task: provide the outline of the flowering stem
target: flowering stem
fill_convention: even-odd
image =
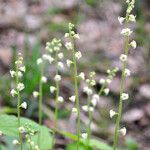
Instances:
[[[39,122],[40,126],[42,123],[42,106],[43,92],[43,86],[42,77],[44,73],[44,64],[42,64],[41,69],[41,74],[39,88],[39,110],[38,114]]]
[[[20,93],[18,89],[17,90],[17,94],[18,92],[17,97],[18,101],[17,106],[18,120],[18,130],[20,126],[20,101],[21,101],[20,97]],[[18,71],[18,66],[16,63],[16,84],[17,86],[19,82]],[[20,146],[20,150],[22,150],[22,136],[20,132],[19,132]]]
[[[90,110],[91,100],[89,96],[88,97],[88,114],[89,120],[87,132],[88,135],[87,140],[87,150],[89,145],[89,144],[91,136],[91,130],[92,116],[92,111]]]
[[[71,34],[71,30],[69,29],[70,38],[72,46],[72,53],[74,68],[74,75],[75,89],[76,103],[77,113],[78,111],[77,116],[78,114],[78,120],[77,135],[77,150],[79,149],[80,135],[80,110],[79,99],[78,84],[78,79],[77,68],[77,64],[75,56],[75,48],[72,35]]]
[[[56,86],[56,95],[55,100],[56,104],[55,109],[55,127],[57,130],[58,122],[58,104],[59,90],[59,81],[57,81],[55,82]],[[58,54],[56,50],[56,55],[55,59],[56,65],[56,76],[58,73],[58,55],[57,57]],[[53,144],[52,149],[54,149],[54,145],[55,143],[53,138]],[[54,129],[53,136],[54,138],[55,136],[55,131]]]
[[[104,83],[98,93],[98,94],[100,97],[106,85],[106,82],[105,85]]]
[[[121,80],[120,93],[119,107],[118,116],[116,121],[115,132],[114,137],[114,141],[113,150],[116,150],[117,146],[118,136],[118,132],[120,124],[121,117],[122,113],[122,104],[123,106],[122,102],[123,104],[122,100],[123,101],[121,96],[123,92],[124,88],[125,76],[125,71],[127,64],[127,63],[125,60],[123,64],[124,65],[121,77]],[[126,39],[125,50],[125,54],[128,55],[129,47],[129,37],[130,36],[126,35]],[[126,16],[126,28],[128,28],[128,13]]]

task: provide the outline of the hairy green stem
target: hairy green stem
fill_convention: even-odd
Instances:
[[[20,94],[19,90],[17,88],[17,94],[18,92],[17,97],[18,101],[17,103],[17,107],[18,121],[18,130],[20,126],[20,105],[21,101]],[[18,66],[16,63],[16,84],[17,86],[19,82],[18,71]],[[22,150],[22,136],[20,132],[19,132],[20,146],[20,150]]]
[[[78,121],[77,125],[78,123],[77,130],[77,150],[79,149],[80,137],[80,111],[79,98],[78,83],[78,79],[77,68],[77,64],[75,56],[75,48],[73,38],[71,34],[71,32],[69,29],[70,38],[72,46],[72,55],[74,67],[74,75],[75,89],[76,103],[77,112],[79,113],[77,113],[78,117]]]
[[[116,121],[115,132],[114,137],[114,141],[113,150],[116,150],[117,146],[118,136],[118,132],[120,124],[122,112],[122,108],[123,102],[121,95],[122,95],[124,89],[125,77],[125,71],[127,64],[127,63],[125,60],[123,64],[124,65],[121,77],[121,80],[120,93],[119,107],[118,116]],[[125,49],[125,53],[128,57],[129,45],[129,37],[130,36],[126,35],[126,40]],[[128,28],[128,15],[126,15],[126,28]]]

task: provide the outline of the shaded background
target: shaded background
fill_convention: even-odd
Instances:
[[[118,66],[121,70],[122,66],[118,59],[124,48],[124,40],[120,34],[122,28],[119,24],[117,19],[119,15],[126,15],[124,14],[126,7],[124,1],[114,0],[0,0],[0,113],[7,113],[16,114],[16,100],[12,100],[9,94],[10,88],[12,84],[9,73],[10,68],[13,67],[16,54],[19,50],[23,53],[27,69],[27,73],[25,73],[24,81],[26,89],[22,95],[22,98],[28,102],[29,107],[26,112],[22,112],[22,115],[37,120],[37,101],[32,96],[32,92],[38,88],[39,77],[40,77],[38,68],[35,63],[37,58],[40,57],[40,53],[44,51],[46,41],[50,41],[54,37],[60,38],[64,41],[63,35],[68,29],[68,23],[72,22],[76,25],[76,29],[80,34],[80,38],[81,38],[77,44],[83,54],[83,58],[80,63],[79,70],[83,71],[87,74],[91,71],[96,71],[97,75],[96,77],[97,81],[105,75],[106,69]],[[131,50],[128,63],[128,68],[132,71],[132,76],[126,80],[125,90],[129,92],[130,96],[130,100],[126,103],[124,105],[122,124],[127,126],[128,132],[125,140],[120,140],[119,144],[121,147],[125,147],[131,143],[140,150],[149,150],[150,144],[150,9],[150,0],[137,0],[134,12],[137,16],[137,23],[131,25],[135,32],[132,38],[136,40],[138,44],[137,50]],[[108,112],[113,108],[117,110],[118,106],[118,101],[120,81],[120,72],[119,72],[109,87],[112,91],[108,97],[102,96],[98,104],[97,109],[94,114],[94,120],[92,126],[93,135],[108,142],[110,144],[112,144],[113,132],[115,121],[110,120]],[[76,118],[70,114],[72,104],[68,102],[68,97],[73,91],[72,79],[68,76],[69,72],[65,70],[63,71],[64,77],[61,86],[61,94],[67,99],[64,105],[62,104],[59,115],[59,125],[61,130],[68,130],[74,133],[76,126]],[[52,128],[54,124],[53,120],[55,104],[53,99],[49,97],[49,85],[44,85],[44,91],[45,95],[43,109],[44,107],[44,124]],[[58,136],[57,145],[57,149],[64,149],[65,145],[68,140],[61,136]],[[49,78],[50,84],[55,72],[54,66],[52,66],[47,69],[47,75]],[[84,131],[84,125],[88,120],[87,115],[82,112],[82,131]],[[86,97],[81,90],[80,94],[82,98],[81,103],[82,105],[85,101]],[[97,90],[101,87],[97,82]]]

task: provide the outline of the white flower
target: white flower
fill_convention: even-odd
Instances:
[[[18,71],[18,76],[19,78],[23,76],[22,72],[20,71]]]
[[[73,102],[75,102],[76,98],[76,96],[74,95],[70,97],[69,96],[69,100]]]
[[[56,91],[56,87],[52,86],[50,86],[50,92],[53,93]]]
[[[13,98],[16,94],[17,96],[17,91],[13,89],[10,91],[10,93],[12,96]]]
[[[25,131],[25,128],[22,126],[19,127],[19,132],[22,133],[26,132]]]
[[[126,93],[122,93],[121,98],[123,100],[127,100],[129,97],[130,96]]]
[[[33,97],[36,98],[39,96],[39,92],[35,91],[33,93]]]
[[[67,59],[66,62],[67,66],[70,67],[73,62],[71,60]]]
[[[119,130],[122,135],[125,136],[127,131],[125,127],[124,127]]]
[[[84,72],[81,72],[78,76],[80,79],[85,80],[85,76]]]
[[[62,62],[58,62],[58,66],[61,70],[62,69],[64,68],[64,64]]]
[[[129,21],[132,22],[136,22],[136,16],[135,16],[132,14],[130,14],[129,17]]]
[[[42,75],[41,81],[44,83],[48,82],[47,81],[47,77],[43,76]]]
[[[125,19],[124,17],[120,17],[119,15],[118,20],[121,25],[122,25]]]
[[[89,106],[85,105],[83,107],[82,105],[82,110],[86,112],[88,112],[88,107]],[[94,108],[90,106],[89,109],[89,111],[93,112]]]
[[[131,73],[129,69],[125,69],[124,73],[126,77],[130,76]]]
[[[65,33],[65,38],[68,38],[69,37],[69,33]]]
[[[24,88],[24,84],[22,83],[18,83],[17,88],[18,91],[22,91]]]
[[[59,59],[63,59],[64,57],[63,53],[58,53],[58,57]]]
[[[124,29],[122,29],[121,34],[127,36],[131,35],[133,31],[132,31],[128,28]]]
[[[88,112],[88,107],[89,106],[85,105],[83,107],[82,105],[82,110],[86,112]]]
[[[87,133],[82,133],[81,135],[83,139],[87,139],[88,135]]]
[[[13,145],[18,145],[19,143],[19,141],[18,140],[14,140],[12,141]]]
[[[130,1],[131,0],[126,0],[126,3],[129,3]]]
[[[106,83],[109,84],[113,81],[110,79],[106,79]]]
[[[94,107],[96,106],[97,102],[99,99],[99,95],[98,94],[94,94],[92,97],[92,98],[91,102]]]
[[[97,100],[96,99],[92,99],[91,102],[94,107],[97,105]]]
[[[100,85],[101,84],[105,84],[106,80],[105,82],[105,78],[104,80],[103,78],[99,80]]]
[[[3,134],[1,130],[0,131],[0,136],[2,136],[2,134]]]
[[[127,61],[127,55],[123,54],[120,55],[120,60],[123,62]]]
[[[42,56],[43,59],[49,61],[50,65],[54,60],[54,58],[49,55],[45,54]]]
[[[72,48],[72,43],[70,42],[66,42],[65,47],[69,50],[73,49]]]
[[[79,34],[75,34],[73,37],[76,39],[80,39],[80,38]]]
[[[10,73],[11,77],[15,77],[16,73],[15,71],[11,70],[10,69]]]
[[[77,108],[72,108],[72,113],[77,114],[78,111]]]
[[[20,71],[25,72],[26,71],[26,67],[24,66],[20,67],[19,68]]]
[[[27,104],[28,103],[24,102],[20,105],[21,108],[26,109],[27,109]]]
[[[138,46],[137,45],[136,41],[133,40],[129,45],[134,49]]]
[[[82,53],[79,51],[75,53],[75,57],[79,60],[82,56]]]
[[[54,80],[58,82],[59,81],[61,80],[61,76],[57,74],[56,76],[55,74]]]
[[[38,145],[35,145],[34,150],[39,150],[39,149]]]
[[[108,95],[110,90],[108,89],[110,88],[105,88],[104,91],[105,95]]]
[[[91,89],[87,86],[83,88],[83,90],[87,95],[91,95],[93,93],[92,89]]]
[[[111,118],[117,114],[115,111],[111,110],[109,112],[110,118]]]
[[[42,58],[38,58],[37,61],[37,65],[39,65],[43,63],[43,62]]]
[[[61,96],[59,96],[58,99],[58,101],[62,103],[63,101],[64,103],[64,98]]]

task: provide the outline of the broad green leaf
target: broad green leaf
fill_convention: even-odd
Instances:
[[[37,134],[41,133],[40,134],[40,136],[36,135],[32,137],[36,145],[37,143],[38,145],[38,139],[40,142],[40,148],[44,150],[49,150],[51,148],[52,144],[52,137],[50,133],[49,134],[50,130],[50,129],[46,128],[48,127],[42,126],[41,126],[33,121],[26,118],[21,118],[21,126],[25,126],[26,123],[30,124],[30,128],[33,129],[33,130],[38,132]],[[18,123],[17,117],[16,117],[12,115],[0,115],[0,129],[3,133],[4,135],[16,138],[18,138],[18,128],[17,121]]]
[[[112,150],[112,148],[107,144],[99,140],[95,139],[91,139],[90,142],[90,146],[94,148],[96,148],[100,150]]]
[[[71,143],[67,145],[66,150],[76,150],[77,148],[77,143],[75,142],[73,143]],[[79,146],[79,150],[94,150],[90,147],[88,147],[82,143],[80,143]]]

